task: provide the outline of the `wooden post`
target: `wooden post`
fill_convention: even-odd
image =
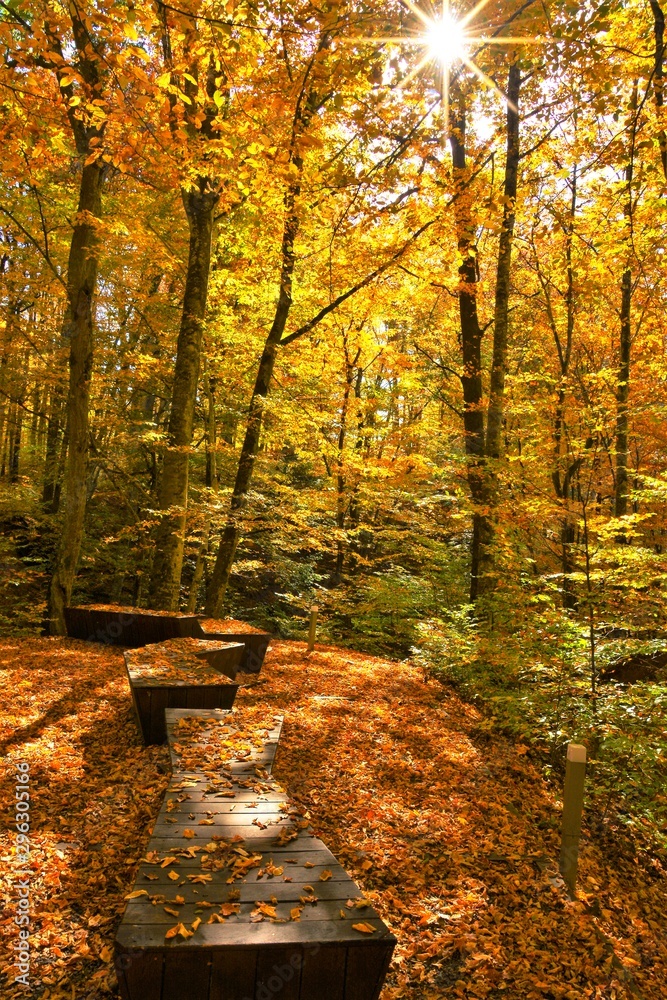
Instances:
[[[308,652],[312,652],[314,648],[315,642],[318,608],[317,604],[311,607],[310,622],[308,640]]]
[[[583,809],[584,788],[586,765],[586,748],[582,745],[568,744],[563,802],[562,833],[559,869],[570,891],[574,895],[576,888],[582,813]]]

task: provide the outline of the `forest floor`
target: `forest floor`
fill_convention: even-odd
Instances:
[[[559,804],[531,761],[528,749],[487,733],[476,710],[411,666],[331,647],[321,647],[308,657],[303,642],[273,641],[258,685],[238,692],[237,705],[250,704],[286,714],[274,774],[310,812],[315,830],[359,883],[399,940],[381,1000],[460,998],[663,1000],[667,995],[667,882],[658,862],[623,845],[584,840],[578,901],[570,902],[557,875]],[[16,888],[12,886],[15,763],[30,765],[31,819],[31,996],[53,1000],[105,1000],[116,995],[112,940],[168,780],[167,748],[142,746],[134,719],[121,651],[69,639],[0,639],[2,802],[3,835],[0,850],[4,907],[0,922],[0,994],[4,1000],[28,995],[15,981],[11,947],[16,938]]]

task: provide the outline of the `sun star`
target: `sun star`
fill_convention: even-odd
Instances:
[[[528,37],[510,37],[499,33],[499,28],[487,35],[480,35],[472,31],[473,22],[490,0],[481,0],[467,13],[454,16],[450,8],[450,0],[443,0],[440,14],[435,17],[428,14],[412,0],[402,0],[405,5],[422,24],[419,31],[398,36],[357,38],[350,40],[350,44],[375,44],[389,43],[405,47],[415,47],[425,50],[424,55],[411,70],[397,85],[397,89],[402,89],[429,64],[438,63],[441,70],[441,80],[440,91],[447,121],[449,116],[449,80],[451,68],[458,63],[470,70],[482,83],[498,92],[506,100],[496,83],[478,66],[471,50],[494,45],[521,45],[538,43],[539,39]]]
[[[428,47],[431,57],[439,62],[446,68],[451,67],[454,63],[463,59],[467,48],[467,41],[464,26],[447,12],[440,18],[431,22],[425,33],[425,41]]]

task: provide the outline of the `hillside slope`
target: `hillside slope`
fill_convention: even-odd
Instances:
[[[656,862],[615,851],[610,856],[586,840],[580,868],[580,900],[570,903],[557,876],[559,805],[531,762],[526,748],[484,734],[476,711],[409,666],[331,647],[321,647],[308,657],[303,643],[274,641],[258,684],[240,692],[237,702],[259,715],[281,709],[286,719],[274,773],[309,810],[314,827],[365,890],[400,941],[382,999],[451,997],[526,1000],[534,998],[616,1000],[639,996],[651,1000],[667,997],[667,949],[666,878]],[[120,651],[65,639],[0,639],[2,690],[2,885],[7,903],[1,922],[2,997],[24,996],[10,966],[16,895],[12,890],[14,767],[20,761],[30,764],[31,816],[31,983],[36,997],[95,1000],[116,995],[112,961],[113,934],[167,781],[167,750],[140,745]]]

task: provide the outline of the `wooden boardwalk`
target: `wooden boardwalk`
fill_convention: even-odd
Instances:
[[[125,651],[124,656],[136,717],[146,745],[163,743],[166,738],[165,709],[170,708],[232,708],[239,685],[233,682],[244,651],[240,644],[224,643],[185,638],[172,640]]]
[[[116,939],[116,966],[123,1000],[377,1000],[396,941],[326,846],[314,836],[307,821],[270,774],[282,723],[276,716],[268,729],[244,722],[242,712],[167,710],[167,732],[172,758],[172,779],[139,870]]]
[[[208,620],[203,628],[199,617],[193,614],[160,612],[130,607],[113,609],[105,606],[85,605],[65,608],[65,618],[68,636],[84,640],[134,648],[177,638],[194,638],[243,644],[245,648],[240,668],[245,673],[256,673],[260,671],[271,638],[270,634],[259,630],[243,631],[219,629],[214,621]]]

